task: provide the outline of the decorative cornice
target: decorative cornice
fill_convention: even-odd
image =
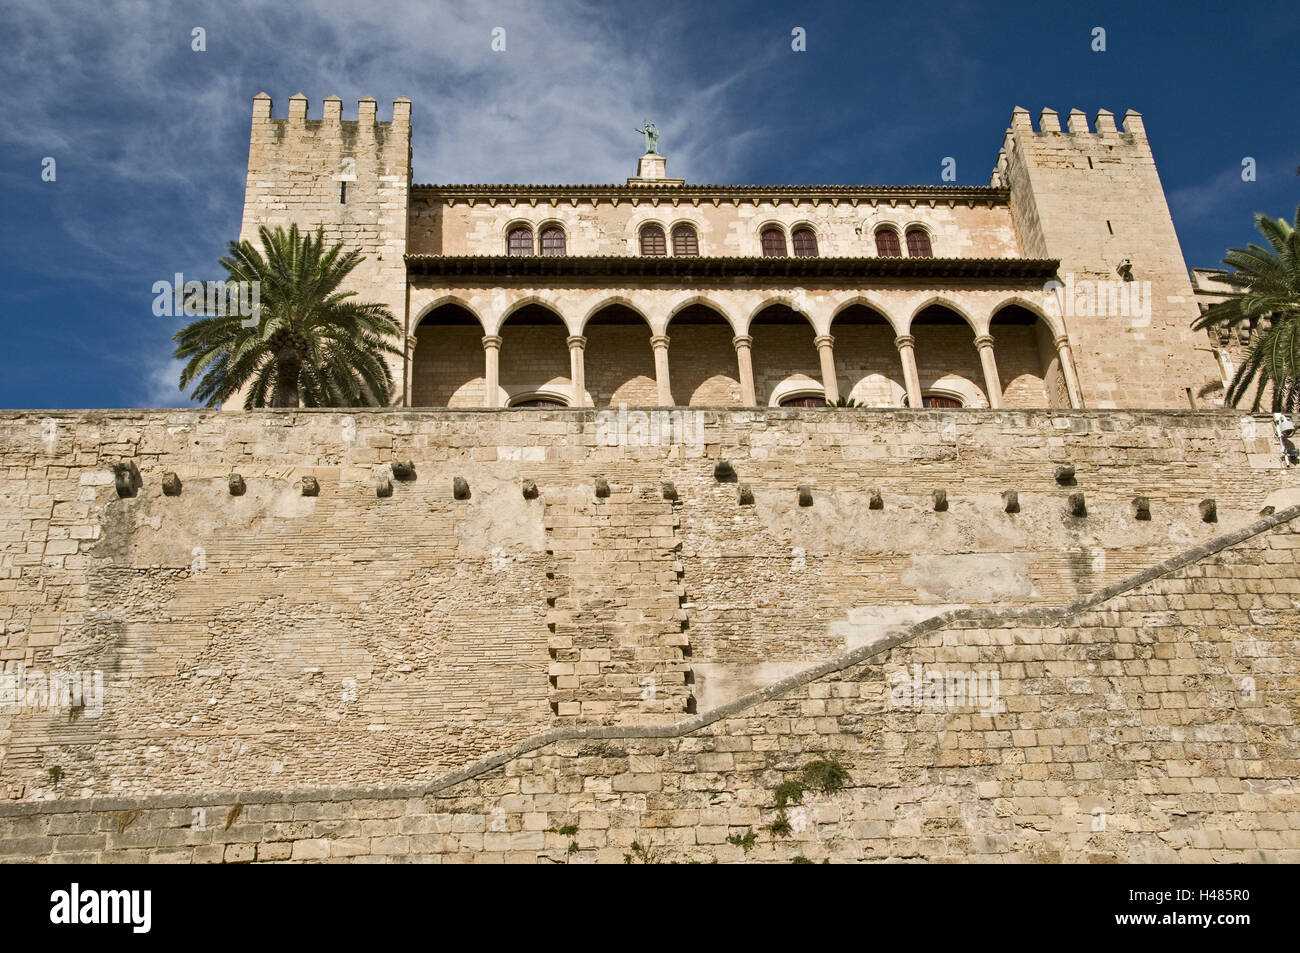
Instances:
[[[417,197],[492,203],[514,199],[527,199],[531,201],[550,196],[572,200],[583,198],[628,201],[668,197],[727,200],[744,197],[746,201],[761,200],[765,196],[783,200],[796,199],[846,201],[871,204],[914,199],[918,201],[971,202],[1006,204],[1010,196],[1009,189],[986,186],[944,185],[730,185],[710,184],[688,185],[639,183],[635,185],[601,184],[564,185],[560,184],[415,184],[411,186],[412,197]]]
[[[728,277],[783,278],[796,277],[963,278],[1048,279],[1056,274],[1060,261],[1053,259],[1001,258],[786,257],[566,256],[465,256],[406,255],[407,275],[425,277],[482,277],[567,276]]]

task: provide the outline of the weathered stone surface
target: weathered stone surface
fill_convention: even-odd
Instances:
[[[366,412],[279,411],[235,416],[202,411],[83,413],[61,423],[57,457],[32,440],[40,416],[0,413],[0,441],[9,467],[0,474],[0,619],[6,670],[59,670],[105,672],[103,712],[69,718],[45,709],[6,713],[0,725],[0,788],[23,808],[88,792],[127,812],[153,796],[168,814],[150,827],[149,808],[124,829],[64,830],[70,835],[105,833],[115,857],[186,851],[191,809],[208,804],[207,828],[240,845],[289,834],[287,824],[321,825],[293,837],[354,843],[369,836],[416,836],[371,814],[350,817],[321,787],[367,790],[365,812],[391,811],[397,795],[554,729],[632,732],[624,738],[581,738],[627,752],[595,773],[534,770],[527,752],[501,762],[505,796],[543,798],[526,811],[504,802],[510,824],[550,812],[578,778],[659,775],[667,794],[687,775],[653,732],[939,616],[929,665],[972,666],[995,640],[1025,647],[1006,664],[1053,664],[1025,700],[1119,732],[1137,699],[1080,709],[1072,700],[1083,678],[1130,663],[1122,630],[1197,624],[1189,613],[1215,612],[1221,632],[1265,642],[1293,624],[1290,534],[1273,533],[1265,550],[1228,549],[1236,575],[1194,583],[1165,575],[1139,608],[1087,636],[1070,629],[1057,656],[1040,647],[1046,612],[1252,523],[1264,500],[1292,485],[1291,474],[1243,440],[1239,413],[962,412],[959,451],[940,448],[952,413],[774,409],[704,414],[712,450],[600,445],[596,411]],[[811,699],[795,721],[736,721],[710,754],[731,754],[737,768],[836,719],[854,686]],[[1066,457],[1089,470],[1087,523],[1070,521],[1052,484],[1020,493],[1020,514],[1002,511],[1008,471],[1040,475]],[[152,479],[134,499],[118,498],[110,469],[131,447],[139,447],[143,474],[174,472],[184,481],[184,502],[167,500]],[[369,491],[394,458],[413,459],[422,477],[381,500]],[[743,470],[756,502],[737,507],[738,488],[712,479],[715,452]],[[1293,661],[1271,650],[1233,672],[1261,684]],[[947,612],[1018,612],[997,630],[941,622]],[[1134,487],[1147,488],[1161,521],[1132,520]],[[692,830],[717,826],[698,817],[670,830],[673,844],[693,846]],[[1188,670],[1156,668],[1140,677],[1181,678],[1184,694],[1201,691]],[[1097,748],[1069,771],[1106,771],[1113,757]],[[792,491],[816,474],[816,506],[800,508]],[[1040,745],[1014,738],[1008,753],[1037,765]],[[453,501],[447,485],[456,474],[475,486],[473,500]],[[935,487],[961,488],[944,514],[932,511]],[[1218,703],[1198,696],[1176,710],[1221,715]],[[739,804],[739,824],[771,822],[756,804]],[[1202,523],[1196,502],[1216,498],[1220,523]],[[525,478],[545,482],[548,494],[529,501],[519,490]],[[611,496],[593,499],[592,473],[607,474]],[[938,777],[947,767],[938,755],[911,767]],[[317,499],[300,495],[304,474],[326,486]],[[243,497],[228,496],[228,473],[248,478]],[[868,486],[889,497],[889,508],[871,511]],[[246,807],[228,831],[222,826],[235,797]],[[708,789],[740,796],[723,773]],[[909,734],[896,750],[934,750]],[[1027,675],[1000,667],[1003,687]],[[623,846],[642,832],[615,825]],[[900,838],[889,856],[917,856]],[[465,803],[443,802],[442,812],[467,813]],[[557,814],[532,831],[571,823]],[[459,839],[455,851],[490,853]],[[481,835],[496,834],[488,807]],[[1203,762],[1199,748],[1173,760]],[[682,812],[716,809],[687,800]]]
[[[182,489],[182,485],[179,477],[174,471],[168,471],[163,474],[161,483],[162,489],[165,496],[180,496]]]
[[[92,801],[64,799],[0,803],[0,853],[31,858],[73,859],[90,847],[106,862],[146,859],[207,863],[224,842],[224,862],[427,860],[446,862],[616,862],[755,862],[895,860],[1033,862],[1300,861],[1300,830],[1291,768],[1299,752],[1288,731],[1300,713],[1300,697],[1286,676],[1300,658],[1291,634],[1300,623],[1300,585],[1283,601],[1276,590],[1300,571],[1300,508],[1211,540],[1065,607],[963,610],[913,624],[691,718],[664,725],[576,726],[536,735],[510,750],[417,785],[239,793],[240,816],[206,833],[188,829],[195,808],[229,819],[228,800],[201,793]],[[833,794],[806,787],[801,801],[778,808],[775,790],[818,761],[838,764],[845,784]],[[1214,600],[1233,591],[1235,606],[1214,608]],[[747,849],[726,843],[754,834]]]

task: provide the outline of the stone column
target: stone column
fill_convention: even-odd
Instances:
[[[406,335],[403,390],[403,406],[411,407],[413,398],[414,355],[418,342],[416,335]]]
[[[815,344],[818,349],[825,397],[828,404],[835,404],[839,398],[833,351],[834,338],[830,335],[820,335],[815,338]]]
[[[499,392],[498,359],[502,338],[497,335],[488,335],[481,338],[485,353],[485,408],[495,408],[499,406],[498,398]]]
[[[654,351],[654,362],[657,391],[657,403],[661,406],[667,407],[673,405],[670,383],[668,353],[669,337],[665,335],[652,335],[651,344]]]
[[[572,393],[570,406],[577,407],[585,406],[585,370],[584,357],[587,340],[585,336],[574,335],[567,338],[570,356]]]
[[[1071,409],[1082,409],[1083,403],[1077,373],[1067,335],[1060,335],[1054,339],[1059,361],[1064,378],[1068,397]]]
[[[736,350],[739,373],[742,405],[749,407],[757,405],[752,366],[752,337],[747,335],[733,336],[733,344]]]
[[[986,393],[990,409],[997,409],[1002,407],[1002,390],[994,353],[992,336],[987,334],[976,337],[974,343],[978,350],[979,356],[983,371]]]
[[[897,336],[895,342],[902,366],[909,407],[918,409],[922,408],[923,404],[914,352],[915,339],[911,334]]]

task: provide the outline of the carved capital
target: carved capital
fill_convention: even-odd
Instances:
[[[994,343],[994,340],[992,336],[987,334],[977,336],[974,340],[974,343],[977,349],[992,348]]]
[[[820,335],[815,338],[815,346],[819,348],[826,347],[833,347],[834,343],[834,337],[828,334],[826,335]]]
[[[481,338],[484,349],[499,349],[502,342],[501,336],[497,335],[486,335]]]
[[[733,345],[738,350],[742,348],[750,348],[752,345],[752,336],[746,335],[738,335],[733,337]]]
[[[915,339],[913,335],[907,334],[909,335],[900,335],[895,338],[895,345],[900,350],[914,347]]]
[[[653,335],[650,340],[652,347],[656,349],[668,349],[670,338],[666,335]]]
[[[570,349],[585,349],[587,342],[587,337],[580,335],[572,335],[566,338],[566,343]]]
[[[1069,346],[1069,342],[1068,335],[1061,334],[1063,335],[1056,336],[1053,340],[1054,345],[1058,350],[1068,348]]]

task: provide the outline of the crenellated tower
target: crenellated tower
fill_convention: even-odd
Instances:
[[[272,118],[272,98],[262,92],[254,98],[246,192],[240,237],[257,244],[257,227],[298,225],[301,231],[323,227],[326,241],[343,241],[348,249],[357,248],[365,258],[350,276],[349,286],[363,300],[384,303],[406,327],[406,255],[408,199],[411,181],[411,102],[404,97],[394,101],[392,121],[378,121],[374,98],[360,99],[356,120],[343,120],[341,100],[334,95],[325,99],[321,119],[308,119],[308,101],[301,93],[290,98],[287,118]],[[395,402],[400,402],[405,375],[403,359],[395,356],[389,359],[395,382]]]
[[[1221,379],[1215,362],[1189,327],[1197,313],[1187,270],[1140,114],[1129,110],[1118,129],[1112,112],[1099,110],[1092,130],[1082,110],[1070,110],[1063,130],[1057,112],[1044,108],[1036,130],[1026,109],[1015,108],[990,184],[1010,189],[1012,219],[1024,256],[1059,259],[1062,288],[1056,293],[1080,377],[1087,407],[1187,407],[1189,387],[1201,407],[1216,400],[1204,390]]]

